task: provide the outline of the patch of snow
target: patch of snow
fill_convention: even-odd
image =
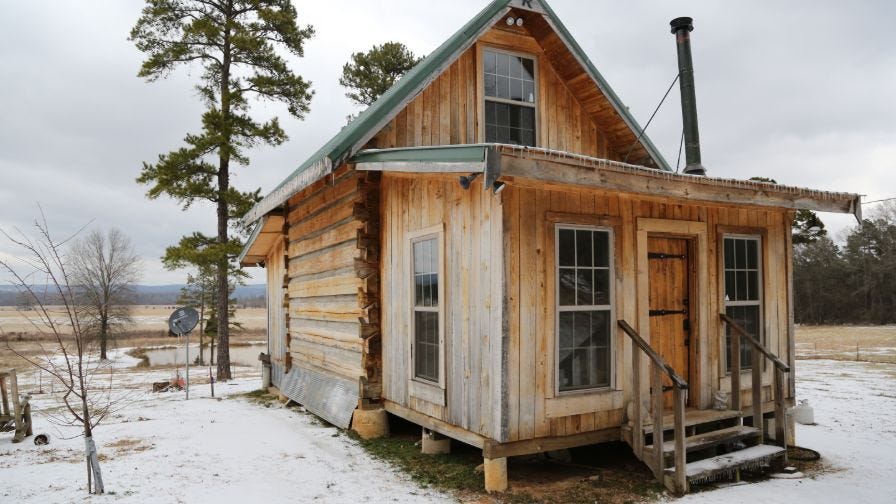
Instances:
[[[675,503],[770,503],[791,504],[803,502],[822,503],[890,503],[896,501],[896,386],[896,365],[888,364],[818,360],[800,360],[796,365],[797,399],[808,399],[815,412],[816,425],[796,425],[796,445],[816,450],[834,471],[803,479],[775,479],[747,485],[731,486],[711,491],[687,495]]]
[[[217,399],[210,398],[208,383],[191,387],[190,400],[184,400],[184,393],[148,393],[152,382],[170,378],[172,370],[135,370],[113,372],[117,397],[129,397],[127,407],[108,418],[95,431],[107,496],[87,496],[85,489],[86,470],[83,458],[83,442],[76,428],[60,428],[50,424],[43,412],[58,407],[50,394],[33,395],[34,433],[50,433],[50,445],[36,447],[30,437],[20,444],[11,444],[11,436],[0,435],[0,502],[68,503],[72,502],[159,503],[196,502],[238,503],[253,502],[455,502],[450,496],[423,489],[381,461],[374,459],[334,427],[323,426],[309,415],[276,404],[268,409],[236,395],[258,389],[260,374],[245,368],[234,368],[240,376],[236,380],[216,384]],[[123,366],[128,358],[123,351],[113,353],[113,367]],[[37,388],[25,381],[23,392]]]

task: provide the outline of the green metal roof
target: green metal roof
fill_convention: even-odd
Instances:
[[[436,78],[511,8],[525,8],[519,0],[494,0],[471,20],[401,79],[366,110],[311,156],[242,218],[247,223],[255,222],[267,213],[283,204],[292,196],[331,171],[357,152],[379,131],[413,98]],[[590,61],[545,0],[538,0],[546,18],[632,130],[637,134],[642,129]],[[667,162],[646,136],[641,136],[641,143],[661,169],[671,171]]]

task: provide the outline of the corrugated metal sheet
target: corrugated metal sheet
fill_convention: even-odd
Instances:
[[[282,390],[281,383],[283,382],[284,374],[284,367],[278,363],[272,361],[271,377],[271,381],[272,385]]]
[[[338,427],[346,429],[350,426],[352,415],[357,406],[359,398],[358,391],[358,384],[305,369],[295,367],[282,379],[281,393],[305,407],[309,411]]]

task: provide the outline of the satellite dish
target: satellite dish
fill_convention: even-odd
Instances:
[[[183,307],[175,310],[169,318],[168,322],[170,331],[179,336],[186,334],[193,330],[198,323],[200,318],[198,313],[195,309],[188,307]]]

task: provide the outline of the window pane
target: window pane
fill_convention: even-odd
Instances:
[[[510,67],[509,76],[513,77],[518,79],[522,77],[522,63],[519,57],[511,56],[510,59]]]
[[[523,101],[523,81],[519,79],[510,79],[509,83],[510,87],[510,99],[517,101]]]
[[[736,284],[735,273],[732,271],[725,271],[725,296],[726,300],[731,301],[736,300]]]
[[[593,232],[594,240],[594,265],[600,267],[609,267],[609,233],[605,232]]]
[[[757,262],[758,264],[757,242],[754,240],[746,240],[747,250],[747,267],[750,269],[755,269],[758,267]]]
[[[485,92],[486,96],[494,97],[497,96],[497,77],[494,75],[485,75]]]
[[[424,266],[423,256],[425,252],[423,242],[416,242],[413,244],[414,266],[414,273],[417,274],[424,273],[426,268]]]
[[[559,312],[559,345],[561,349],[573,347],[574,334],[575,312]]]
[[[497,118],[496,103],[494,102],[486,101],[485,105],[486,123],[490,125],[497,124]]]
[[[520,131],[520,136],[519,145],[531,146],[535,146],[535,141],[534,130],[524,129]]]
[[[519,124],[521,128],[530,130],[534,130],[535,122],[535,111],[533,108],[525,107],[517,107],[519,111]]]
[[[592,231],[580,230],[576,232],[576,245],[577,255],[576,264],[580,267],[589,267],[593,265],[592,238]]]
[[[590,312],[574,312],[574,333],[573,346],[578,347],[576,348],[591,346],[591,317]]]
[[[746,269],[747,265],[746,256],[746,240],[735,240],[735,267],[738,269]]]
[[[508,99],[510,98],[510,80],[508,77],[498,76],[497,79],[497,92],[496,96],[499,98]]]
[[[561,391],[608,386],[610,382],[610,320],[609,311],[592,311],[588,312],[560,312],[560,324],[558,365],[559,387]]]
[[[495,74],[497,71],[497,57],[496,53],[489,51],[484,51],[485,67],[485,73]]]
[[[575,231],[568,229],[560,229],[558,233],[559,237],[558,249],[559,255],[559,266],[575,266]]]
[[[511,129],[508,127],[502,127],[504,126],[498,128],[498,141],[501,143],[510,144],[512,139],[511,133]]]
[[[727,237],[724,241],[724,253],[725,269],[733,269],[735,264],[734,255],[734,240]]]
[[[589,306],[593,305],[593,269],[577,269],[577,281],[576,290],[577,298],[577,305],[582,306]]]
[[[414,275],[415,283],[415,306],[423,306],[424,300],[424,275]]]
[[[534,68],[534,60],[526,58],[522,58],[523,74],[523,78],[527,80],[534,81],[534,75],[535,77]]]
[[[759,306],[728,306],[725,312],[749,334],[761,342],[759,311]],[[741,354],[741,369],[750,369],[752,364],[751,359],[752,346],[742,337],[740,353]],[[725,356],[726,368],[730,371],[730,359],[731,337],[732,330],[729,326],[726,332]]]
[[[595,281],[594,282],[594,305],[610,305],[610,273],[608,269],[599,269],[594,272]]]
[[[747,300],[747,273],[744,271],[737,271],[735,275],[736,277],[736,298],[733,300]]]
[[[509,125],[511,109],[511,105],[499,103],[496,106],[496,124],[500,126],[505,126]]]
[[[415,376],[424,379],[435,382],[439,382],[439,367],[438,314],[434,312],[415,312]]]
[[[506,54],[500,53],[496,53],[497,65],[497,74],[504,76],[508,76],[509,72],[510,56]]]
[[[591,318],[592,344],[595,346],[602,348],[609,348],[610,336],[610,312],[605,310],[606,311],[596,311],[590,312]]]
[[[559,271],[559,306],[576,306],[576,270],[572,268],[561,268]]]
[[[523,81],[523,101],[529,103],[535,103],[535,91],[534,82],[528,81]]]
[[[748,287],[747,292],[747,299],[752,300],[759,300],[759,290],[758,271],[748,271],[747,274]]]
[[[572,348],[561,348],[558,358],[558,378],[560,390],[567,390],[572,388]]]

